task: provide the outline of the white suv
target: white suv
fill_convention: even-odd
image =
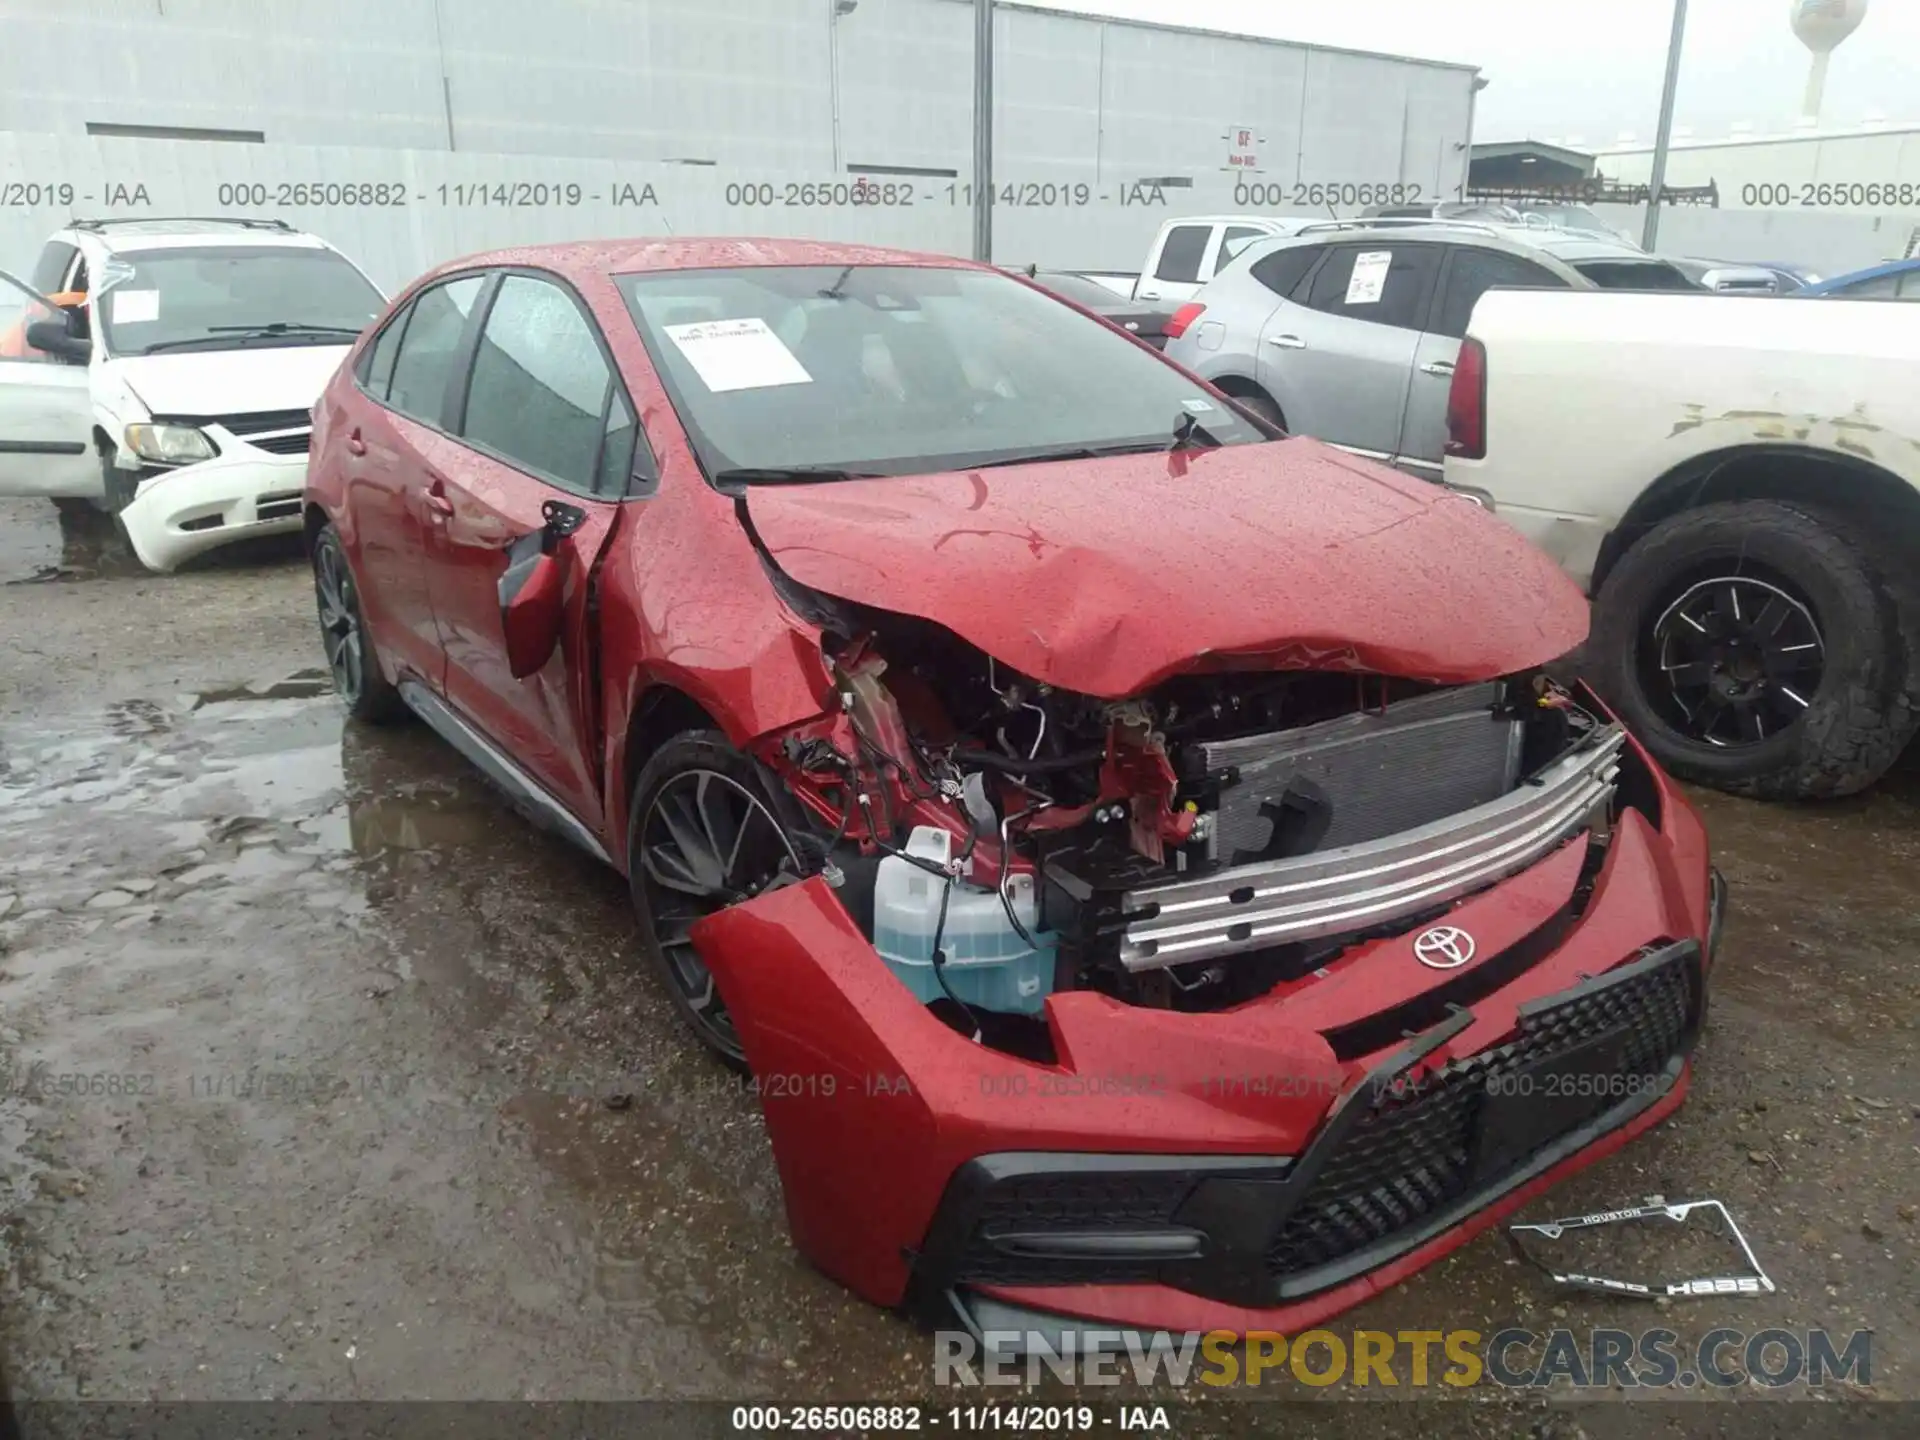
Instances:
[[[165,572],[198,553],[243,537],[299,528],[312,406],[358,333],[384,309],[385,298],[358,267],[326,243],[277,221],[242,219],[75,221],[47,242],[28,284],[0,271],[0,495],[40,495],[65,503],[91,503],[116,515],[141,563]]]

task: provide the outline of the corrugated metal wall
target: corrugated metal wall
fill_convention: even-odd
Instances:
[[[1676,147],[1668,154],[1667,183],[1688,186],[1718,183],[1722,207],[1872,213],[1920,209],[1911,199],[1920,192],[1920,130],[1833,135],[1806,139],[1759,139],[1737,143]],[[1647,183],[1651,173],[1651,151],[1602,152],[1596,160],[1605,175],[1631,183]],[[1887,187],[1909,194],[1907,205],[1885,201]]]
[[[111,213],[270,213],[319,232],[363,257],[385,283],[482,244],[609,232],[815,234],[962,252],[968,245],[965,186],[971,163],[972,9],[956,0],[863,0],[843,17],[828,0],[333,0],[0,0],[0,187],[0,263],[18,266],[69,213],[106,213],[107,187],[144,185],[147,202]],[[1178,212],[1326,208],[1235,197],[1229,131],[1255,132],[1262,183],[1417,184],[1425,197],[1454,193],[1464,177],[1474,72],[1466,69],[1002,6],[996,22],[996,182],[1033,188],[996,218],[996,259],[1133,269],[1157,224]],[[912,208],[784,204],[788,182],[846,183],[849,167],[918,167]],[[652,182],[662,203],[650,212],[598,202],[492,208],[441,185],[579,185],[591,195]],[[403,185],[406,205],[284,204],[279,185],[311,182]],[[88,124],[260,131],[266,143],[88,138]],[[1167,175],[1191,180],[1151,212],[1118,200],[1132,181]],[[726,203],[746,183],[774,186],[774,206]],[[266,204],[234,202],[234,184],[268,185]]]

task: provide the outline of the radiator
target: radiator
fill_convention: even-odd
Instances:
[[[1241,781],[1225,790],[1215,821],[1213,851],[1219,861],[1233,864],[1236,854],[1261,854],[1269,844],[1275,822],[1264,806],[1295,792],[1331,809],[1331,823],[1315,850],[1366,842],[1425,825],[1497,799],[1517,783],[1522,737],[1522,722],[1493,715],[1502,687],[1491,683],[1438,691],[1392,704],[1383,711],[1351,715],[1297,729],[1201,745],[1207,769],[1237,768]]]

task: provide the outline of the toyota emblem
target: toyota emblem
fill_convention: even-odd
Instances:
[[[1476,953],[1475,942],[1469,933],[1456,927],[1440,926],[1426,930],[1418,936],[1414,943],[1414,955],[1423,964],[1431,968],[1446,970],[1455,969],[1468,963]]]

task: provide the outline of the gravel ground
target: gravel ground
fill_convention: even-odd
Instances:
[[[108,531],[57,525],[50,505],[0,501],[0,1068],[0,1209],[5,1219],[0,1331],[15,1399],[924,1399],[931,1395],[929,1338],[815,1275],[789,1247],[775,1172],[755,1106],[692,1047],[635,955],[622,883],[516,818],[459,758],[418,726],[376,732],[345,724],[320,675],[305,568],[285,546],[161,579],[134,571]],[[1872,1386],[1835,1386],[1774,1412],[1843,1421],[1854,1436],[1920,1411],[1874,1401],[1920,1400],[1920,1066],[1920,923],[1910,898],[1920,837],[1920,775],[1910,766],[1868,797],[1811,809],[1700,796],[1734,900],[1693,1097],[1674,1119],[1531,1207],[1529,1219],[1616,1207],[1650,1194],[1726,1201],[1780,1288],[1771,1296],[1683,1302],[1655,1317],[1636,1302],[1554,1294],[1489,1235],[1335,1324],[1342,1331],[1670,1325],[1689,1341],[1715,1326],[1873,1331]],[[1568,1418],[1536,1397],[1478,1388],[1467,1403],[1422,1409],[1422,1434],[1645,1434],[1657,1407],[1641,1397]],[[1344,1386],[1322,1393],[1293,1433],[1397,1435],[1413,1417]],[[1134,1397],[1168,1405],[1178,1435],[1245,1433],[1274,1412],[1195,1387]],[[57,1076],[114,1076],[107,1094],[59,1094]],[[1695,1430],[1708,1410],[1667,1400],[1659,1423]],[[1771,1433],[1746,1406],[1736,1434]]]

